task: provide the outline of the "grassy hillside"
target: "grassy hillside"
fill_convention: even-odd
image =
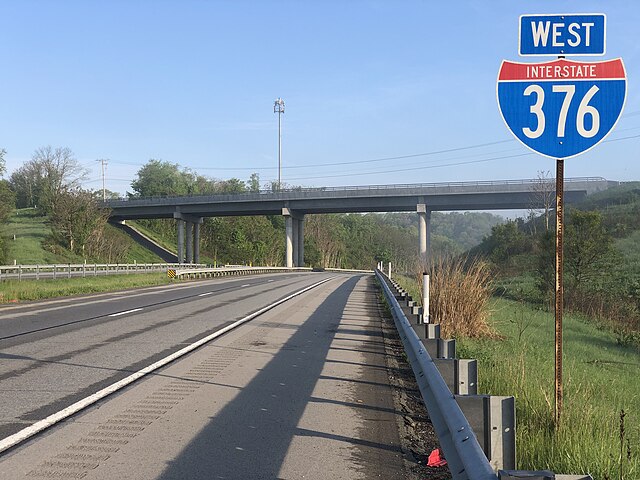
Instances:
[[[82,257],[68,253],[57,254],[44,249],[43,242],[51,234],[51,230],[45,218],[37,214],[36,209],[17,209],[6,224],[5,231],[10,238],[9,253],[9,262],[20,264],[43,264],[66,263],[82,263]]]
[[[523,303],[494,297],[489,306],[489,324],[497,334],[491,338],[457,338],[457,353],[459,358],[474,358],[478,360],[479,394],[515,396],[516,402],[517,467],[521,469],[547,469],[560,473],[589,473],[596,479],[640,479],[640,382],[635,381],[640,375],[640,351],[632,346],[621,346],[617,336],[578,315],[565,314],[563,328],[563,360],[564,396],[563,420],[559,429],[554,430],[554,314]],[[415,299],[421,298],[418,285],[412,278],[396,277]],[[622,410],[625,416],[625,430],[621,440],[620,417]],[[631,458],[627,458],[627,448],[631,449]]]
[[[640,378],[640,353],[636,348],[619,346],[615,336],[574,315],[567,315],[564,320],[564,401],[563,422],[558,432],[553,430],[554,328],[553,313],[547,313],[517,302],[497,299],[492,304],[491,323],[503,338],[498,340],[481,340],[461,339],[457,348],[461,357],[478,359],[480,393],[499,395],[513,395],[516,399],[518,469],[548,469],[563,473],[591,473],[595,479],[616,478],[640,478],[640,382],[632,380]],[[625,431],[621,450],[620,417],[621,411],[625,411]],[[631,459],[626,458],[627,447],[631,449]]]
[[[33,209],[18,209],[10,218],[5,227],[5,231],[9,237],[9,263],[22,264],[84,263],[83,257],[71,253],[61,248],[56,249],[55,253],[45,247],[47,237],[51,236],[51,230],[46,217],[41,216]],[[162,263],[161,259],[156,255],[142,247],[127,237],[126,247],[128,251],[125,263]],[[108,235],[123,235],[118,230],[111,226],[107,226]],[[92,263],[101,261],[101,259],[87,259]]]

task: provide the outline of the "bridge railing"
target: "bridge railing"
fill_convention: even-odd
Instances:
[[[103,263],[105,264],[84,264],[45,264],[23,265],[6,265],[0,266],[0,280],[19,280],[36,279],[34,280],[80,277],[120,274],[146,273],[160,271],[166,271],[167,268],[177,268],[188,269],[205,267],[207,265],[201,264],[153,263],[115,264]]]
[[[269,190],[263,190],[256,192],[247,192],[203,195],[195,194],[176,196],[170,195],[162,196],[121,198],[106,201],[105,205],[111,207],[125,206],[134,203],[138,205],[171,202],[177,198],[197,199],[203,201],[209,199],[217,201],[234,200],[257,200],[269,197],[275,199],[290,198],[297,194],[330,193],[365,192],[399,190],[431,189],[435,191],[445,191],[449,189],[495,187],[533,186],[540,183],[541,179],[521,179],[519,180],[507,180],[435,183],[405,184],[372,185],[327,187],[296,187],[277,191]],[[578,177],[574,178],[566,178],[565,183],[570,190],[573,184],[608,184],[612,182],[600,177]]]

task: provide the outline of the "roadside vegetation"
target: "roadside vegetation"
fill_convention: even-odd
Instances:
[[[514,396],[516,401],[518,469],[549,469],[558,473],[591,474],[594,479],[640,479],[640,381],[640,353],[633,347],[620,345],[615,335],[576,315],[565,315],[563,328],[564,346],[563,359],[564,394],[563,415],[559,428],[554,427],[554,315],[525,303],[496,298],[490,305],[490,326],[498,333],[499,338],[478,339],[458,337],[457,347],[460,358],[478,358],[479,391],[485,394]],[[621,414],[625,420],[621,427]]]
[[[460,358],[477,358],[479,363],[479,391],[484,394],[512,395],[516,398],[517,434],[517,467],[523,469],[548,469],[559,473],[590,474],[597,480],[640,479],[640,296],[640,183],[630,183],[595,195],[567,213],[565,239],[564,401],[561,424],[554,424],[554,323],[553,300],[554,276],[554,219],[550,210],[532,211],[527,218],[496,225],[478,246],[456,260],[438,261],[426,270],[431,273],[431,314],[433,322],[441,322],[445,335],[456,338]],[[410,272],[397,278],[416,300],[421,297],[420,276]],[[449,310],[476,311],[474,320],[452,321]],[[479,262],[490,270],[489,283],[476,273]],[[487,285],[492,298],[477,295],[478,287]],[[452,265],[464,266],[464,281]],[[446,297],[447,308],[443,309],[440,297]],[[444,295],[461,288],[462,294]],[[543,177],[539,194],[545,194]]]
[[[23,301],[34,301],[67,296],[84,295],[96,293],[118,291],[133,288],[170,284],[173,280],[168,278],[165,272],[134,274],[126,274],[80,278],[60,279],[52,280],[4,281],[0,282],[0,303],[13,303]]]

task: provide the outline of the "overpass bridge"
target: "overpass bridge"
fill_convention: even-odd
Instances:
[[[234,194],[189,196],[172,196],[108,200],[103,204],[111,210],[111,220],[121,222],[132,219],[173,218],[177,220],[178,254],[179,262],[199,263],[199,245],[200,225],[206,217],[268,215],[284,215],[286,227],[286,267],[304,266],[304,218],[306,214],[383,212],[417,212],[419,219],[419,254],[426,257],[429,246],[430,215],[432,211],[456,211],[543,208],[543,201],[535,192],[540,183],[540,179],[525,180],[459,182],[416,184],[306,188]],[[581,201],[589,194],[604,190],[619,184],[599,177],[565,178],[565,203],[575,203]],[[549,190],[555,190],[555,181],[549,180]]]

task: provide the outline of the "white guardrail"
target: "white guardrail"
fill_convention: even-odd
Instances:
[[[33,265],[8,265],[0,266],[0,280],[32,280],[66,278],[105,275],[142,273],[158,271],[165,271],[169,268],[174,268],[189,269],[206,267],[205,264],[150,263],[119,264],[55,264]]]

